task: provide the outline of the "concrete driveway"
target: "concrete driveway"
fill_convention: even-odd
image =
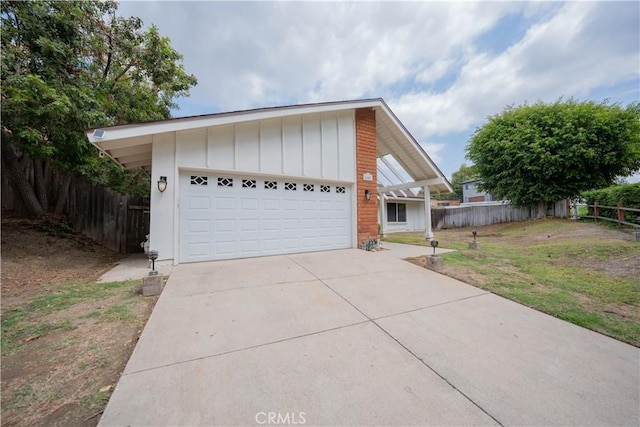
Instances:
[[[376,253],[350,250],[182,265],[175,267],[102,417],[99,425],[390,425],[638,425],[640,421],[640,349],[565,322],[401,260],[400,256],[425,249],[392,247]]]

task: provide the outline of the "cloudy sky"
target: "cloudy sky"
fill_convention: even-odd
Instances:
[[[465,147],[472,133],[491,115],[501,112],[505,106],[568,98],[602,100],[627,104],[640,99],[640,2],[220,2],[122,1],[119,10],[122,16],[139,16],[147,26],[154,23],[183,56],[187,71],[197,76],[199,83],[188,98],[179,100],[180,110],[174,112],[174,117],[301,103],[382,97],[448,177],[465,161]]]

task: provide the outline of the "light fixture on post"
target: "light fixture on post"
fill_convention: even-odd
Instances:
[[[371,192],[367,189],[365,189],[364,194],[366,200],[370,200],[371,198]]]
[[[148,254],[148,257],[152,264],[152,269],[149,273],[149,276],[154,276],[158,275],[158,271],[156,271],[155,266],[155,262],[158,258],[158,251],[154,250],[150,250]]]
[[[160,176],[160,179],[158,180],[157,185],[158,189],[161,193],[165,191],[167,187],[167,177],[165,176]]]
[[[433,248],[433,256],[437,255],[436,254],[436,248],[438,247],[439,243],[437,240],[431,240],[430,244]]]

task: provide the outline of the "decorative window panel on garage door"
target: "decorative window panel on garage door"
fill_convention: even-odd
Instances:
[[[244,176],[189,173],[184,172],[180,178],[180,262],[226,259],[347,248],[352,246],[351,187],[342,185],[322,184],[296,179],[275,179]]]

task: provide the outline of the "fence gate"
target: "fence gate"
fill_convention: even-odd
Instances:
[[[126,230],[126,252],[129,253],[141,252],[142,248],[140,244],[146,240],[146,235],[149,234],[150,224],[150,213],[149,206],[141,205],[135,205],[131,204],[128,206]]]
[[[446,210],[442,208],[438,209],[433,209],[432,207],[431,212],[431,220],[432,230],[437,230],[441,229],[445,219],[446,214]]]

